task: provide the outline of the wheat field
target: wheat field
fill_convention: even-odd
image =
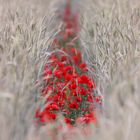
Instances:
[[[87,136],[83,135],[78,128],[69,133],[65,128],[58,132],[57,133],[57,140],[63,140],[65,134],[68,140],[74,140],[78,139],[83,140],[140,140],[140,69],[140,0],[83,0],[79,1],[78,8],[80,12],[80,17],[79,21],[81,29],[80,36],[81,43],[83,47],[83,52],[87,57],[88,64],[95,67],[95,71],[93,74],[96,78],[97,90],[103,97],[104,101],[103,102],[102,113],[98,116],[100,119],[99,125],[96,129],[93,125],[91,134]],[[38,91],[35,82],[39,75],[42,63],[45,61],[44,56],[52,42],[53,37],[61,30],[61,22],[58,18],[58,12],[61,11],[61,7],[65,0],[0,0],[0,140],[54,140],[48,134],[47,129],[54,127],[50,124],[39,129],[36,129],[33,122],[34,118],[34,114],[37,104],[35,97],[38,95]]]

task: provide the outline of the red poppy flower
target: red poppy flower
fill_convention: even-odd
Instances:
[[[83,75],[79,77],[78,82],[82,84],[90,82],[89,81],[89,77],[85,75]]]
[[[80,58],[77,56],[73,56],[74,63],[77,65],[80,61]]]
[[[62,17],[64,25],[61,32],[54,37],[53,45],[51,49],[55,52],[50,55],[47,63],[45,65],[42,73],[40,77],[41,85],[42,86],[40,92],[41,100],[43,97],[44,108],[46,109],[42,110],[39,108],[36,112],[35,116],[38,122],[40,122],[44,124],[50,121],[56,121],[57,117],[57,113],[61,112],[64,116],[64,120],[68,126],[72,127],[71,126],[76,123],[76,119],[85,124],[93,123],[91,122],[96,123],[97,120],[93,111],[97,109],[95,107],[96,103],[102,104],[102,100],[101,97],[95,95],[93,90],[96,86],[93,78],[89,78],[91,77],[87,74],[88,67],[82,58],[82,54],[79,41],[78,34],[78,13],[71,12],[71,7],[70,0],[68,0]],[[54,49],[59,49],[60,51],[59,53]],[[75,111],[77,113],[72,113]],[[47,94],[47,99],[46,97]]]
[[[71,53],[74,55],[78,54],[77,53],[77,49],[75,48],[71,48]]]
[[[67,59],[67,57],[66,56],[62,56],[61,58],[61,62],[68,60]]]
[[[64,67],[64,63],[60,62],[59,61],[58,66],[62,69]]]
[[[81,95],[87,95],[88,94],[87,90],[84,89],[86,88],[81,87],[80,92]]]
[[[67,81],[70,81],[73,77],[71,74],[67,74],[65,77],[66,82]]]
[[[58,70],[57,69],[54,73],[54,75],[58,78],[62,78],[62,71]]]
[[[68,21],[66,24],[66,28],[69,29],[73,27],[73,22],[72,21]]]
[[[72,66],[69,65],[65,67],[64,70],[66,72],[72,71],[73,70]]]
[[[93,88],[93,82],[89,81],[88,84],[89,88]]]
[[[60,109],[56,103],[52,103],[51,106],[52,111],[53,110],[57,110],[58,111]]]
[[[66,118],[64,119],[65,123],[70,124],[72,123],[70,122],[72,122],[70,118]]]
[[[100,104],[102,104],[102,97],[101,96],[97,96],[96,98],[96,102]]]
[[[81,63],[79,67],[82,69],[85,69],[87,65],[85,63]]]
[[[79,103],[80,102],[82,101],[82,98],[78,96],[76,99]]]
[[[70,88],[71,89],[76,89],[77,87],[76,83],[71,83]]]
[[[88,95],[88,97],[87,101],[93,103],[94,101],[93,96],[92,95]]]
[[[53,113],[48,113],[48,117],[47,115],[48,119],[53,120],[55,120],[57,117],[57,115]]]
[[[79,107],[79,106],[75,100],[74,102],[70,103],[69,106],[70,109],[78,109]]]

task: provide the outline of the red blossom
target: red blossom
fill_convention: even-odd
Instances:
[[[89,114],[85,114],[84,116],[80,117],[77,119],[77,123],[84,123],[88,124],[92,122],[94,122],[95,125],[97,122],[97,120],[94,114],[95,113],[91,113]]]
[[[76,99],[79,103],[80,102],[82,101],[82,98],[78,96]]]
[[[73,55],[76,55],[77,53],[77,49],[75,48],[71,48],[71,51]]]
[[[89,102],[93,103],[94,101],[93,96],[92,95],[88,95],[88,99],[87,97],[88,102]]]
[[[69,65],[65,67],[64,70],[66,73],[72,71],[73,69],[73,67]]]
[[[55,110],[59,110],[59,108],[57,104],[56,103],[52,103],[51,106],[51,108],[49,109]]]
[[[61,58],[61,62],[63,62],[67,60],[67,57],[66,56],[62,56]]]
[[[79,67],[82,69],[84,69],[88,66],[84,63],[81,63]]]
[[[101,96],[97,96],[96,98],[96,102],[100,104],[102,104],[102,97]]]
[[[76,83],[73,83],[70,85],[70,89],[76,89],[77,87]]]
[[[81,49],[80,51],[80,46],[78,34],[79,34],[78,29],[79,29],[78,24],[78,13],[73,13],[71,10],[70,0],[67,0],[67,3],[63,15],[64,28],[62,30],[54,39],[53,43],[52,50],[58,49],[64,53],[52,53],[44,67],[41,76],[41,87],[40,92],[41,100],[43,97],[44,106],[44,110],[40,108],[36,110],[35,117],[38,120],[36,121],[44,124],[51,121],[56,121],[58,112],[64,114],[64,120],[66,124],[70,127],[77,122],[79,123],[87,124],[92,123],[96,124],[97,120],[95,112],[93,112],[93,107],[96,112],[96,107],[94,103],[102,104],[102,97],[95,95],[94,90],[96,87],[94,79],[89,76],[88,71],[88,66],[83,59]],[[85,106],[82,105],[85,104]]]
[[[78,109],[79,107],[79,106],[75,100],[74,102],[70,103],[69,106],[70,109]]]
[[[72,121],[70,120],[72,119],[66,118],[64,120],[66,124],[71,124]]]
[[[54,73],[54,75],[58,78],[62,78],[62,71],[58,70],[57,69]]]
[[[71,74],[68,74],[65,76],[65,80],[68,81],[72,80],[73,76]]]

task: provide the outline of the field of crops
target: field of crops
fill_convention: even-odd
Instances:
[[[139,131],[140,127],[140,0],[71,0],[72,4],[72,12],[75,17],[72,21],[72,35],[71,42],[65,41],[71,37],[71,32],[63,24],[67,24],[69,20],[66,18],[62,20],[61,15],[70,15],[69,10],[64,12],[65,7],[67,0],[0,0],[0,140],[89,140],[140,140],[140,135]],[[94,99],[101,105],[95,104],[95,117],[86,118],[86,125],[78,125],[73,128],[66,125],[70,123],[72,125],[77,122],[77,116],[80,117],[77,111],[80,105],[82,111],[80,112],[85,118],[83,108],[79,103],[73,102],[69,105],[70,111],[75,108],[76,115],[62,115],[59,110],[57,121],[49,121],[46,116],[44,121],[42,118],[35,115],[41,103],[47,102],[47,97],[42,96],[40,92],[42,88],[46,90],[41,75],[44,74],[44,67],[52,71],[49,76],[52,77],[53,86],[50,91],[55,93],[54,87],[60,86],[61,91],[66,90],[66,96],[79,87],[87,81],[88,84],[83,86],[88,90],[89,97],[92,89],[95,89],[98,97]],[[74,72],[72,76],[78,79],[80,84],[75,83],[69,84],[71,77],[67,75],[63,75],[59,68],[49,63],[54,61],[65,53],[68,53],[74,59],[74,63],[72,67]],[[62,45],[72,43],[77,47],[71,50],[72,54],[67,49],[65,50],[59,47],[57,41],[61,41]],[[77,102],[87,102],[91,102],[91,98],[84,98],[83,93],[82,98],[76,98]],[[75,94],[72,98],[65,98],[62,104],[66,107],[68,101],[75,98]],[[72,65],[69,59],[68,61],[69,65],[63,66],[62,62],[54,62],[63,67]],[[56,120],[56,114],[51,114],[52,119]],[[55,112],[62,107],[54,106]],[[90,112],[90,106],[86,105],[86,109]],[[85,69],[80,72],[79,67]],[[52,84],[48,79],[46,83]],[[38,122],[38,117],[43,125]],[[84,78],[80,75],[86,74]],[[63,89],[63,82],[66,84]],[[65,116],[67,121],[63,121]],[[67,35],[62,33],[66,31]],[[80,46],[80,50],[76,48]],[[100,97],[103,100],[100,102]],[[79,92],[82,90],[79,88]]]

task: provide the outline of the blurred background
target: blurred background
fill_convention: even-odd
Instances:
[[[80,13],[79,23],[81,28],[80,37],[81,43],[85,51],[82,52],[88,54],[88,60],[89,65],[94,65],[98,93],[102,94],[104,98],[104,101],[102,114],[99,114],[100,122],[98,128],[92,127],[92,134],[86,138],[77,128],[74,132],[68,132],[64,129],[58,133],[58,139],[63,139],[63,135],[66,134],[70,140],[74,140],[78,138],[82,140],[86,139],[91,140],[95,139],[102,140],[140,140],[140,135],[139,131],[140,127],[140,0],[82,0],[76,5]],[[42,60],[42,55],[48,51],[45,51],[49,46],[56,32],[60,30],[61,24],[58,13],[62,10],[65,0],[0,0],[0,129],[0,140],[51,140],[46,129],[53,126],[50,125],[36,130],[34,123],[34,112],[37,105],[35,98],[38,94],[38,90],[35,84],[37,78],[40,71],[40,66],[44,60]]]

